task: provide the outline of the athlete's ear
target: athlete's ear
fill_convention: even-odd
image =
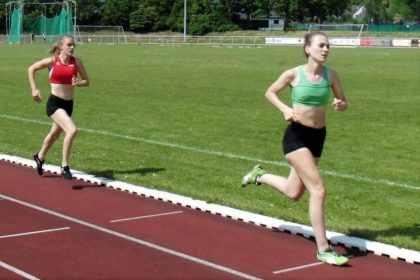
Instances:
[[[307,58],[309,55],[309,47],[307,44],[304,48],[304,51]]]

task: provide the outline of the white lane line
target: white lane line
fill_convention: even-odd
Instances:
[[[275,165],[278,166],[289,167],[288,163],[284,161],[279,161],[269,160],[253,157],[238,155],[233,153],[210,150],[173,143],[159,141],[142,138],[99,130],[79,127],[78,130],[90,133],[129,140],[148,144],[157,145],[179,149],[191,151],[215,156],[219,156],[234,159],[239,159],[253,162],[257,162]],[[342,173],[330,170],[321,170],[321,172],[327,175],[356,181],[377,184],[381,184],[396,187],[418,190],[420,190],[420,186],[410,184],[403,182],[398,182],[386,179],[380,179],[354,175],[346,173]],[[0,114],[0,118],[3,118],[17,121],[28,122],[38,124],[51,126],[50,122],[28,119],[4,114]]]
[[[170,212],[157,214],[142,216],[128,218],[112,220],[109,222],[113,223],[127,221],[141,219],[143,219],[157,217],[171,215],[183,213],[183,211],[176,211],[174,212]]]
[[[39,278],[36,278],[36,277],[25,272],[19,269],[1,261],[0,262],[0,266],[19,275],[27,279],[34,280],[39,280]]]
[[[293,267],[281,270],[273,271],[273,274],[279,274],[292,271],[301,270],[310,267],[326,264],[322,262],[315,262],[317,263],[312,263],[300,266]]]
[[[5,235],[1,236],[0,234],[0,239],[7,238],[17,237],[22,236],[31,235],[47,233],[52,232],[66,230],[70,229],[70,227],[64,227],[62,228],[51,229],[45,230],[37,231],[22,233],[7,235]]]
[[[260,278],[247,274],[235,270],[230,268],[226,267],[192,256],[163,247],[153,243],[126,235],[122,233],[118,232],[93,224],[50,210],[41,207],[30,203],[26,202],[7,196],[0,194],[0,198],[6,199],[13,202],[57,217],[82,225],[86,227],[124,239],[159,251],[179,257],[202,265],[241,277],[245,279],[260,280]]]
[[[327,263],[321,262],[315,262],[317,263],[312,263],[304,265],[298,266],[293,267],[285,269],[274,271],[273,270],[273,274],[279,274],[292,271],[301,270],[310,267],[326,264]],[[347,255],[346,257],[350,259],[351,257],[352,259],[353,255]]]

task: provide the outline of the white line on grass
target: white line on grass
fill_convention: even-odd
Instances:
[[[79,126],[78,130],[90,133],[129,140],[139,142],[185,150],[211,155],[235,159],[239,159],[248,161],[264,163],[286,167],[290,165],[283,161],[275,161],[258,158],[239,155],[228,152],[224,152],[208,150],[195,147],[186,146],[181,144],[165,142],[136,137],[99,130],[87,128],[80,128]],[[378,184],[417,190],[420,190],[420,186],[412,185],[407,183],[394,181],[385,179],[377,179],[364,176],[358,176],[350,174],[327,170],[320,170],[325,174],[330,176],[348,179],[360,182],[364,182]],[[27,122],[44,125],[51,125],[50,122],[28,119],[10,115],[0,114],[1,118],[9,119],[17,121]]]
[[[98,231],[104,233],[142,245],[156,250],[182,258],[186,260],[190,261],[221,271],[246,279],[259,280],[257,277],[243,273],[239,271],[226,267],[217,264],[189,255],[149,242],[115,231],[106,228],[69,216],[23,201],[7,196],[0,194],[0,198],[40,211],[48,214],[54,216],[76,223],[81,225]]]
[[[128,218],[112,220],[109,222],[113,223],[126,221],[142,219],[157,217],[165,216],[170,215],[179,214],[184,212],[182,211],[177,211],[173,212],[170,212],[157,214],[142,216]]]
[[[36,277],[25,272],[19,269],[1,261],[0,262],[0,266],[19,275],[27,279],[34,280],[39,280],[39,278],[36,278]]]
[[[36,231],[23,233],[7,235],[0,236],[0,239],[6,238],[17,237],[21,236],[32,235],[46,233],[58,231],[67,230],[71,228],[69,227],[62,227],[64,228],[59,228],[46,230]]]

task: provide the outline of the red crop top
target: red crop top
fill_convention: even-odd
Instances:
[[[74,57],[71,58],[68,64],[65,64],[61,62],[59,55],[55,56],[54,66],[50,69],[49,74],[51,83],[60,84],[72,84],[72,79],[73,77],[77,77],[77,66],[76,61]]]

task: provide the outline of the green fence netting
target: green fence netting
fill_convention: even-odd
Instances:
[[[23,15],[21,8],[14,8],[11,18],[11,25],[7,40],[7,43],[12,44],[17,43],[21,43],[23,34],[32,34],[42,36],[46,38],[53,36],[61,36],[67,34],[73,34],[73,19],[71,13],[63,9],[55,17],[48,18],[43,15],[35,18],[30,18]]]

